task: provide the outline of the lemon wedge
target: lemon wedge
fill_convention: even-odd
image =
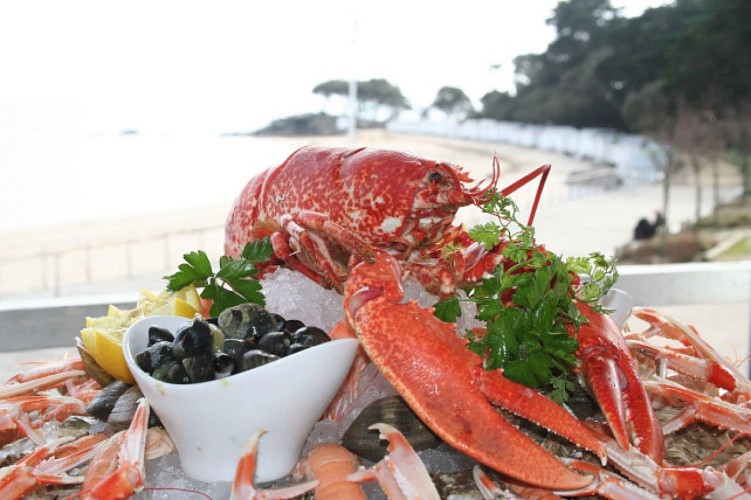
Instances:
[[[193,318],[198,311],[198,310],[186,301],[175,296],[165,303],[151,310],[146,316],[163,315],[167,315],[180,316],[188,318]]]
[[[194,285],[191,284],[179,290],[174,292],[169,296],[176,299],[182,299],[193,308],[197,312],[201,310],[202,306],[200,297],[198,292]]]
[[[137,320],[145,316],[162,315],[171,315],[192,318],[201,310],[201,303],[199,294],[193,284],[174,292],[165,291],[155,292],[144,288],[139,294],[135,309],[129,310],[123,310],[113,305],[109,306],[106,316],[86,318],[85,326],[80,333],[84,345],[103,370],[118,379],[131,384],[135,382],[127,366],[122,349],[123,337],[127,328]]]
[[[84,345],[101,367],[101,368],[114,377],[128,383],[133,384],[135,381],[125,361],[122,349],[122,339],[126,329],[125,327],[117,327],[113,328],[101,327],[88,327],[81,330],[81,335]]]

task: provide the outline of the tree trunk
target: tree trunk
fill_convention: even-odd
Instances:
[[[669,251],[668,246],[669,232],[669,223],[670,219],[669,206],[671,179],[673,167],[673,152],[666,152],[666,162],[662,188],[663,199],[662,200],[662,212],[664,220],[664,225],[660,234],[660,254],[663,262],[669,262]]]
[[[717,158],[713,156],[712,161],[712,168],[713,190],[713,221],[716,227],[719,221],[718,218],[718,208],[720,204],[719,167],[719,163]]]
[[[695,186],[695,205],[694,228],[697,228],[696,224],[698,223],[701,217],[702,201],[702,188],[701,167],[701,163],[697,153],[692,151],[690,158]]]

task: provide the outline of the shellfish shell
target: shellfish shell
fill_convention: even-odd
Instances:
[[[352,423],[343,436],[342,443],[349,451],[367,460],[378,461],[382,459],[386,453],[387,442],[380,439],[377,431],[367,429],[374,423],[386,423],[398,429],[407,439],[416,451],[433,448],[439,445],[441,441],[416,415],[400,396],[390,396],[375,401],[365,408]]]

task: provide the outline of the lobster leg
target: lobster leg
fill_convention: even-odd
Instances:
[[[725,473],[710,467],[702,469],[691,467],[661,467],[650,458],[640,452],[634,447],[626,450],[614,441],[603,438],[611,462],[628,477],[649,490],[675,498],[693,498],[697,497],[716,498],[740,498],[745,493],[743,489]]]
[[[396,262],[386,254],[378,253],[373,264],[364,262],[355,267],[347,285],[345,297],[345,314],[370,358],[410,406],[433,431],[451,445],[495,470],[529,483],[549,488],[578,489],[592,482],[592,476],[582,476],[572,471],[505,420],[491,404],[487,395],[495,402],[512,402],[519,398],[526,399],[533,390],[492,379],[503,376],[498,372],[483,373],[481,358],[467,349],[465,341],[457,336],[453,325],[438,320],[429,309],[423,309],[414,302],[400,304],[400,273]],[[525,409],[527,418],[556,423],[555,428],[563,433],[562,429],[580,429],[586,436],[590,431],[552,401],[542,398]],[[603,454],[597,445],[591,445],[596,453]],[[496,384],[505,384],[501,391]]]
[[[751,409],[734,404],[696,392],[668,380],[655,377],[644,382],[646,389],[650,392],[671,402],[679,402],[685,406],[684,412],[666,424],[663,430],[666,434],[674,432],[696,421],[700,421],[707,424],[724,429],[729,429],[745,434],[751,434]]]
[[[8,383],[0,387],[0,399],[4,399],[31,394],[59,386],[68,380],[82,376],[87,373],[82,370],[74,369],[66,371],[44,375],[37,378],[31,379],[16,383]]]
[[[53,375],[74,370],[84,370],[83,361],[79,358],[66,358],[58,360],[41,362],[28,363],[39,365],[34,368],[29,370],[19,372],[10,377],[4,384],[6,386],[19,383],[27,382],[45,377],[46,376]]]
[[[82,483],[82,477],[65,475],[66,471],[78,465],[89,458],[101,439],[97,437],[85,437],[67,445],[73,438],[67,437],[52,441],[38,448],[28,455],[14,464],[0,469],[0,497],[4,499],[19,499],[46,485],[72,485]],[[77,450],[72,454],[62,458],[52,456],[70,445],[70,449]]]
[[[599,495],[606,498],[616,500],[659,500],[657,495],[630,482],[614,473],[601,468],[589,462],[570,459],[562,459],[570,466],[584,473],[592,475],[597,479],[581,490],[554,492],[521,484],[508,480],[504,480],[503,487],[494,480],[479,466],[473,467],[473,478],[484,499],[492,500],[509,496],[507,490],[521,498],[540,500],[557,500],[563,497]]]
[[[640,338],[648,338],[657,335],[676,340],[690,347],[696,355],[694,359],[698,362],[692,366],[685,355],[665,355],[660,357],[671,368],[695,378],[706,380],[715,385],[729,391],[737,401],[751,401],[751,382],[734,366],[725,359],[694,330],[668,316],[651,309],[639,307],[634,309],[634,315],[650,324],[648,329],[640,334]],[[656,351],[658,356],[665,351]]]
[[[98,499],[103,498],[126,498],[143,488],[144,470],[144,453],[146,442],[150,406],[145,398],[141,398],[129,428],[121,434],[117,434],[110,439],[109,445],[102,445],[101,455],[94,460],[95,462],[103,460],[113,460],[117,456],[117,466],[110,468],[95,465],[85,479],[87,487],[80,495],[84,498]]]
[[[296,497],[305,494],[313,489],[318,485],[318,481],[312,481],[282,488],[264,490],[256,488],[254,484],[254,478],[257,465],[257,454],[260,437],[267,431],[260,429],[253,433],[244,446],[242,454],[238,464],[232,489],[231,500],[258,499],[287,499]]]
[[[508,196],[535,178],[539,176],[540,180],[538,185],[533,203],[528,220],[527,225],[531,226],[533,223],[543,189],[551,168],[550,163],[539,167],[501,190],[501,194],[504,196]],[[498,162],[497,157],[494,157],[494,162]]]
[[[417,498],[429,500],[438,499],[439,495],[424,465],[407,440],[396,428],[384,423],[378,423],[371,426],[370,430],[379,430],[381,439],[386,439],[389,443],[387,450],[388,454],[372,468],[361,470],[349,475],[348,479],[354,481],[362,481],[376,479],[383,490],[389,498]]]

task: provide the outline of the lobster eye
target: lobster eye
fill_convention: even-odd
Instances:
[[[428,177],[429,181],[433,182],[434,183],[440,183],[443,179],[442,175],[438,172],[431,172]]]

